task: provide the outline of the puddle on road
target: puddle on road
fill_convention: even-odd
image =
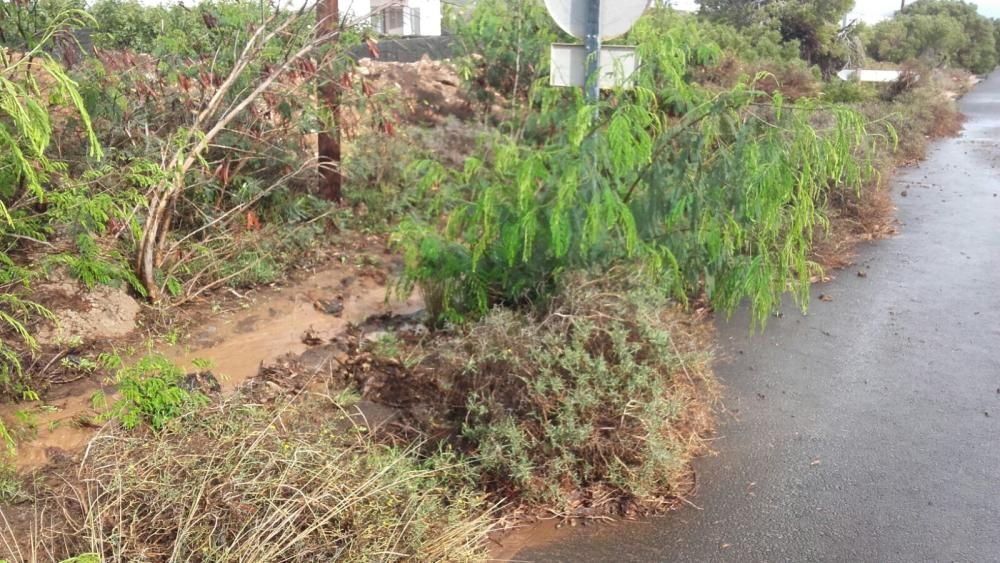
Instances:
[[[218,314],[205,311],[205,323],[193,322],[188,330],[189,334],[179,345],[162,347],[159,351],[186,369],[193,371],[192,362],[198,358],[209,361],[225,392],[230,392],[246,380],[256,375],[261,364],[271,362],[288,353],[299,354],[309,347],[301,341],[306,330],[325,341],[344,331],[350,323],[359,324],[370,316],[388,313],[405,315],[419,311],[424,306],[416,294],[405,301],[394,300],[386,304],[386,283],[350,265],[332,264],[317,271],[303,280],[278,288],[269,288],[259,292],[240,310]],[[97,429],[86,421],[93,420],[97,414],[92,400],[96,393],[113,391],[101,387],[97,382],[87,381],[57,387],[44,403],[0,405],[0,415],[19,435],[15,467],[22,472],[38,468],[58,457],[82,451]]]
[[[533,561],[529,559],[518,558],[518,554],[524,551],[558,543],[572,542],[575,538],[601,538],[610,542],[616,541],[622,531],[634,529],[639,526],[648,525],[655,520],[647,519],[627,519],[608,521],[596,521],[586,522],[578,520],[567,523],[559,519],[544,520],[528,524],[494,540],[490,550],[490,560],[516,563]]]
[[[490,559],[494,561],[515,562],[522,561],[515,558],[520,551],[528,548],[545,545],[568,536],[564,527],[559,529],[555,520],[530,524],[518,529],[495,541],[490,550]]]

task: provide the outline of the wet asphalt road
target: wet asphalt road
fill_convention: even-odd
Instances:
[[[962,100],[968,120],[963,136],[936,144],[924,164],[898,173],[894,186],[901,235],[860,249],[856,267],[836,273],[837,280],[815,288],[808,317],[791,306],[760,335],[750,337],[746,311],[719,326],[721,348],[730,359],[718,367],[730,415],[722,415],[716,456],[698,462],[700,490],[693,500],[702,510],[687,508],[652,522],[615,524],[595,531],[575,532],[554,544],[521,552],[517,560],[581,562],[675,561],[1000,562],[1000,72]],[[818,300],[820,293],[833,297],[832,303]]]

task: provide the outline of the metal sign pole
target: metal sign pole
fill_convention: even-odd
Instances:
[[[600,87],[631,88],[633,75],[637,66],[637,55],[634,47],[616,46],[603,46],[603,42],[625,34],[642,15],[653,0],[564,0],[544,0],[546,7],[559,27],[568,34],[584,41],[584,45],[566,44],[553,44],[551,48],[551,66],[550,85],[582,88],[588,103],[596,106],[600,99]],[[602,9],[602,4],[615,7],[606,13]]]
[[[589,8],[587,16],[587,24],[585,42],[587,61],[587,67],[585,91],[589,102],[595,103],[599,100],[600,82],[599,71],[600,73],[601,29],[600,15],[601,11],[601,0],[589,0]]]

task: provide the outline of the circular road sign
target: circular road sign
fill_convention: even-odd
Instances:
[[[602,40],[608,40],[625,34],[645,11],[650,4],[652,0],[602,0],[601,5],[601,31],[600,36]],[[546,7],[559,27],[576,38],[582,39],[586,36],[587,18],[590,0],[545,0]]]

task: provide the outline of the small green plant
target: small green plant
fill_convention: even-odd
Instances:
[[[207,397],[198,391],[189,391],[183,387],[185,372],[166,357],[156,354],[151,354],[144,357],[134,364],[120,370],[115,378],[120,398],[114,402],[103,416],[106,419],[118,419],[126,429],[133,429],[144,423],[156,430],[161,430],[169,422],[209,402]]]
[[[17,499],[21,492],[21,481],[15,469],[11,464],[7,462],[4,456],[0,456],[0,504],[4,504],[9,503]]]
[[[15,441],[21,441],[33,439],[37,435],[38,423],[35,413],[28,409],[20,409],[15,412],[14,417],[17,421],[7,429],[8,432],[15,437]]]
[[[54,255],[50,260],[51,263],[65,265],[73,277],[83,282],[89,289],[93,289],[96,285],[103,285],[118,286],[123,281],[128,283],[130,287],[140,295],[145,295],[145,290],[132,271],[125,257],[115,248],[101,250],[92,234],[86,233],[78,236],[76,242],[76,252],[72,253]]]
[[[372,255],[367,253],[357,256],[356,261],[357,266],[362,267],[381,267],[383,263],[381,259],[377,256]]]
[[[374,344],[374,349],[377,354],[383,357],[394,358],[400,356],[402,350],[399,338],[394,333],[386,333],[381,335],[380,335]]]
[[[822,95],[823,100],[830,103],[856,104],[877,98],[877,93],[873,87],[865,85],[858,81],[852,80],[846,80],[834,79],[824,87]]]
[[[181,340],[182,334],[180,330],[176,328],[173,328],[160,336],[160,338],[163,342],[169,346],[176,346],[179,342]]]
[[[64,348],[72,350],[77,349],[83,346],[83,340],[82,336],[78,335],[70,335],[68,336],[61,336],[58,340],[58,344]]]
[[[16,442],[13,435],[3,420],[0,420],[0,459],[4,458],[4,454],[13,455],[16,453]]]
[[[11,291],[6,293],[0,292],[0,393],[5,394],[25,395],[32,392],[30,387],[18,380],[22,374],[21,354],[36,354],[39,344],[26,326],[34,318],[41,318],[55,321],[54,315],[46,308]],[[2,266],[5,257],[0,251],[0,291],[4,288],[4,274]],[[5,335],[13,333],[19,346],[5,339]],[[10,282],[6,287],[11,287]]]
[[[69,558],[62,561],[61,563],[102,563],[103,560],[99,554],[93,553],[88,553]]]
[[[109,404],[107,394],[102,390],[98,390],[93,392],[90,398],[91,407],[96,411],[101,412],[108,408]]]
[[[90,374],[95,372],[100,367],[98,362],[89,358],[81,358],[77,359],[63,358],[60,362],[60,364],[63,368],[74,371]]]
[[[103,368],[109,370],[119,370],[123,365],[124,361],[121,354],[117,352],[103,352],[98,355],[97,363]],[[126,351],[125,355],[130,355],[132,352]]]
[[[344,408],[352,406],[363,400],[358,391],[351,387],[344,387],[333,399],[333,403],[337,405],[340,408]]]

